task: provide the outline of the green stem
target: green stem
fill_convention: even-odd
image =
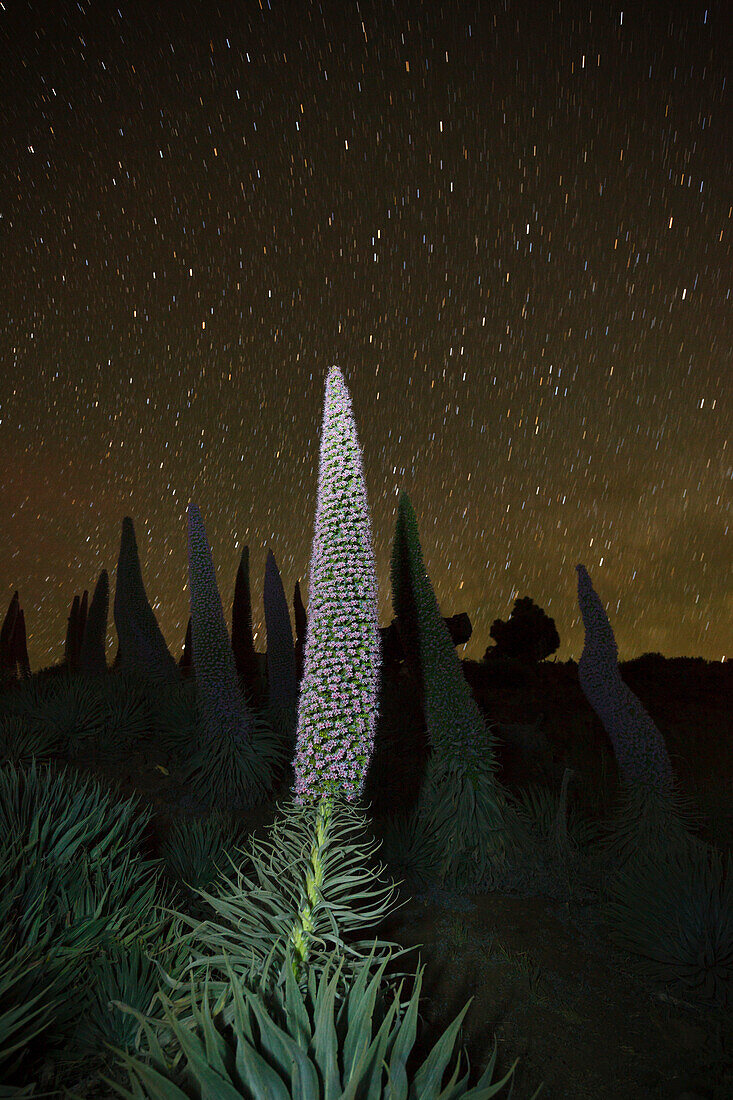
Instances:
[[[315,827],[315,838],[311,847],[309,864],[305,873],[305,889],[290,938],[295,948],[295,956],[292,962],[294,976],[298,979],[308,959],[310,942],[316,926],[312,914],[320,897],[323,880],[323,855],[328,839],[328,829],[333,807],[333,798],[330,793],[321,796],[316,808]]]

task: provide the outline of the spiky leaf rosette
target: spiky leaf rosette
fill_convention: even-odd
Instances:
[[[333,366],[327,376],[318,483],[318,496],[309,575],[308,629],[299,704],[294,787],[296,804],[317,797],[326,791],[342,789],[351,800],[360,798],[374,742],[381,657],[376,570],[362,460],[353,417],[351,399],[339,369]]]
[[[158,969],[138,941],[124,948],[114,944],[93,959],[88,969],[85,1010],[71,1038],[67,1054],[70,1058],[93,1057],[103,1051],[106,1042],[129,1051],[134,1050],[139,1024],[132,1015],[123,1013],[113,1004],[118,1000],[143,1012],[150,1010],[160,983]]]
[[[602,907],[603,915],[610,925],[610,937],[616,944],[636,957],[640,970],[653,980],[667,984],[685,998],[724,1008],[733,1006],[733,879],[730,853],[725,857],[712,846],[695,840],[646,851],[630,859],[608,884],[608,899]]]
[[[173,881],[193,891],[210,887],[221,869],[228,869],[227,854],[245,840],[244,828],[224,811],[217,810],[205,819],[175,821],[160,849],[160,854]]]
[[[33,759],[41,761],[60,754],[66,746],[66,740],[55,728],[34,725],[21,715],[0,715],[0,765],[10,761],[16,764],[30,765]]]
[[[318,977],[311,972],[306,990],[299,988],[288,965],[285,987],[272,993],[266,967],[258,987],[251,976],[248,984],[229,971],[233,1009],[225,1024],[220,1001],[210,1006],[208,982],[204,984],[203,997],[191,978],[194,1029],[182,1026],[169,1004],[165,1006],[165,1024],[175,1035],[177,1053],[172,1064],[166,1056],[156,1033],[161,1025],[136,1013],[144,1028],[149,1057],[144,1061],[118,1050],[135,1091],[131,1092],[104,1078],[124,1100],[193,1100],[205,1095],[229,1100],[267,1097],[276,1100],[350,1100],[360,1097],[376,1100],[491,1100],[513,1077],[516,1061],[502,1079],[492,1085],[497,1055],[496,1043],[487,1067],[473,1087],[469,1087],[470,1061],[460,1081],[461,1053],[447,1083],[442,1083],[454,1055],[455,1043],[470,1000],[444,1032],[418,1069],[408,1074],[407,1066],[417,1035],[418,1006],[424,968],[419,966],[406,1012],[400,1012],[401,985],[388,1007],[380,1001],[380,985],[386,961],[371,975],[372,958],[363,964],[345,999],[338,1005],[336,994],[344,961],[334,957]],[[332,977],[330,964],[338,964]]]
[[[258,752],[253,736],[257,718],[241,694],[235,662],[224,618],[209,545],[198,507],[190,503],[188,510],[188,543],[192,630],[192,651],[199,708],[204,773],[211,784],[209,793],[232,807],[250,808],[266,798],[272,784],[272,754]],[[211,752],[212,762],[205,761],[207,752]]]
[[[395,886],[381,882],[382,865],[374,867],[372,857],[378,845],[368,842],[365,816],[342,796],[332,795],[305,806],[286,801],[278,807],[278,815],[265,840],[251,839],[245,852],[248,871],[251,865],[255,877],[245,874],[244,861],[234,865],[234,879],[221,872],[213,892],[196,891],[219,916],[205,921],[176,913],[178,928],[192,927],[182,938],[192,953],[192,969],[212,968],[220,982],[224,980],[224,956],[239,975],[245,975],[254,963],[262,967],[271,951],[279,969],[279,979],[282,983],[287,944],[292,945],[297,978],[303,982],[308,971],[321,970],[334,947],[345,957],[344,975],[352,974],[374,945],[379,962],[386,948],[395,957],[407,953],[395,944],[355,939],[355,934],[378,923],[394,909]]]
[[[422,559],[415,514],[407,493],[401,493],[398,508],[398,536],[405,551],[410,586],[414,601],[425,702],[425,709],[431,752],[419,805],[443,815],[440,833],[444,855],[441,874],[444,883],[462,889],[486,881],[494,864],[498,868],[505,860],[509,842],[507,826],[514,816],[496,779],[495,738],[476,703],[463,674],[448,630],[442,617]]]
[[[79,659],[79,667],[82,672],[102,673],[107,671],[105,652],[109,605],[109,580],[107,570],[101,570],[85,624]]]
[[[603,831],[599,825],[579,817],[573,808],[567,809],[567,791],[571,776],[575,774],[570,768],[565,768],[560,793],[535,783],[506,795],[526,832],[522,843],[514,846],[506,867],[494,880],[494,888],[533,897],[540,893],[545,896],[560,897],[569,904],[571,900],[595,901],[598,895],[597,845]]]
[[[621,867],[642,852],[652,852],[694,841],[694,834],[702,819],[691,798],[682,792],[675,781],[670,789],[661,793],[638,785],[622,787],[610,822],[603,826],[599,848],[611,868]]]
[[[262,775],[275,776],[281,774],[285,764],[286,758],[280,737],[265,718],[255,713],[248,722],[248,741],[244,743],[224,734],[200,741],[186,762],[181,765],[181,779],[188,793],[186,800],[188,806],[206,808],[215,803],[233,811],[250,809],[253,804],[249,793]]]
[[[29,729],[41,731],[46,738],[53,741],[60,751],[69,748],[72,753],[87,739],[97,739],[103,734],[106,711],[104,699],[104,687],[98,678],[78,677],[65,673],[45,683],[33,677],[10,695],[2,700],[2,712],[21,717]]]
[[[175,661],[169,651],[145,592],[133,522],[130,517],[123,517],[120,550],[118,561],[113,615],[119,639],[118,661],[121,667],[130,669],[154,683],[179,682],[182,678]]]
[[[622,680],[618,670],[618,649],[607,615],[584,566],[578,563],[578,600],[585,631],[584,649],[578,664],[578,680],[587,699],[600,718],[611,741],[623,782],[659,792],[667,792],[672,785],[673,773],[663,736],[637,697]]]
[[[154,865],[141,859],[136,849],[147,824],[147,813],[134,817],[135,803],[114,801],[94,782],[63,770],[56,774],[47,767],[16,769],[10,764],[0,770],[0,833],[14,858],[11,866],[0,867],[0,896],[12,902],[5,918],[17,947],[44,948],[42,962],[27,979],[26,996],[52,986],[60,999],[47,1032],[46,1045],[61,1053],[76,1022],[85,1010],[85,973],[92,958],[104,946],[116,943],[125,947],[137,937],[157,936],[160,922],[152,916],[159,891]]]
[[[43,967],[43,959],[49,945],[50,935],[42,933],[36,942],[17,949],[11,919],[11,912],[15,900],[11,891],[0,891],[0,1079],[14,1091],[4,1094],[13,1096],[30,1095],[33,1089],[26,1093],[11,1085],[22,1071],[28,1081],[27,1067],[22,1065],[28,1058],[30,1042],[52,1023],[55,1006],[49,983],[37,982],[37,975]],[[21,839],[5,837],[0,854],[0,884],[12,881],[19,863],[23,862],[25,845]],[[43,896],[36,898],[34,918],[42,923]]]

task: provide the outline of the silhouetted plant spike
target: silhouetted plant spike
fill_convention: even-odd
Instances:
[[[24,613],[23,609],[19,608],[13,635],[13,651],[14,661],[17,663],[21,678],[26,679],[30,678],[31,674],[27,645],[26,631]]]
[[[585,643],[578,667],[578,681],[588,701],[600,718],[610,738],[623,782],[664,794],[669,792],[673,779],[672,769],[663,736],[637,697],[622,680],[618,668],[618,649],[608,617],[584,566],[578,563],[578,600],[585,631]]]
[[[232,612],[232,644],[237,672],[244,682],[245,691],[252,705],[257,707],[262,703],[263,690],[257,657],[254,646],[252,626],[251,595],[248,545],[244,545],[235,582],[235,588]]]
[[[268,548],[264,581],[264,605],[267,645],[267,661],[268,705],[270,717],[282,738],[287,757],[291,760],[295,744],[295,731],[297,723],[298,690],[292,629],[286,597],[280,574],[272,551]]]
[[[392,602],[395,615],[393,622],[396,628],[404,660],[415,683],[419,698],[424,699],[423,674],[420,659],[418,619],[411,570],[411,563],[416,553],[420,555],[420,548],[408,544],[408,538],[417,536],[403,521],[398,507],[392,553],[390,574],[391,580]]]
[[[82,672],[106,672],[106,640],[109,605],[109,580],[107,570],[101,570],[88,613],[85,617],[85,626],[79,654],[79,667]]]
[[[193,762],[189,775],[198,796],[207,801],[212,798],[229,808],[248,808],[262,801],[271,789],[272,769],[272,754],[265,751],[268,746],[256,740],[261,726],[241,694],[235,662],[218,591],[210,548],[198,507],[192,503],[188,506],[188,547],[192,634],[192,656],[203,743]]]
[[[296,633],[295,651],[296,671],[296,677],[299,685],[301,682],[303,673],[305,640],[307,635],[307,617],[301,596],[299,582],[296,581],[294,592],[294,610]]]
[[[0,679],[6,683],[16,679],[16,661],[14,637],[19,613],[19,594],[17,589],[11,600],[0,630]]]
[[[496,618],[490,629],[490,635],[496,642],[496,656],[504,656],[533,663],[544,660],[558,649],[560,640],[554,621],[527,596],[516,600],[508,622]]]
[[[76,649],[76,643],[78,631],[79,609],[80,600],[78,595],[74,595],[72,604],[69,615],[67,619],[67,629],[65,643],[65,648],[64,663],[69,671],[75,671],[77,668]]]
[[[74,643],[74,655],[75,667],[78,669],[80,665],[80,660],[81,650],[88,612],[88,590],[85,589],[82,596],[77,619],[77,631]]]
[[[339,369],[333,366],[327,377],[319,468],[318,493],[308,586],[308,629],[298,715],[294,800],[299,805],[330,791],[341,792],[349,802],[360,798],[374,742],[381,661],[376,570],[361,454],[353,418],[351,399]]]
[[[402,609],[407,588],[413,593],[424,695],[426,720],[431,753],[416,813],[427,823],[431,815],[438,814],[440,821],[431,821],[428,828],[437,832],[442,853],[441,879],[461,889],[480,883],[503,864],[507,846],[506,823],[512,815],[495,776],[494,740],[467,683],[423,563],[415,514],[406,492],[399,497],[395,542],[398,549],[392,556],[402,567],[394,570],[393,590]]]
[[[192,618],[189,616],[182,655],[178,663],[178,668],[186,678],[192,675],[193,668],[191,651],[192,639]]]
[[[175,661],[169,651],[145,592],[133,522],[130,517],[123,517],[120,550],[118,562],[114,606],[114,618],[119,640],[119,659],[115,662],[121,669],[132,672],[153,683],[180,683],[182,678]]]

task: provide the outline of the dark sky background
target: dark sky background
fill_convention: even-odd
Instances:
[[[70,603],[107,568],[111,579],[108,662],[118,648],[112,610],[122,517],[134,518],[146,589],[174,658],[180,656],[188,617],[186,507],[197,502],[207,530],[228,626],[240,549],[249,544],[256,648],[266,650],[262,594],[267,547],[273,548],[289,601],[298,578],[306,604],[326,371],[338,363],[351,393],[363,457],[378,573],[381,625],[392,618],[389,566],[399,490],[408,491],[416,511],[424,560],[443,615],[468,611],[474,634],[459,656],[481,659],[494,618],[508,618],[517,597],[530,596],[554,619],[561,639],[558,659],[579,658],[583,644],[574,565],[583,562],[609,615],[623,661],[649,651],[719,660],[733,652],[730,516],[733,453],[726,437],[731,421],[731,186],[730,11],[726,3],[477,2],[395,3],[360,0],[216,3],[4,3],[0,4],[0,497],[0,613],[19,588],[32,669],[61,660]]]

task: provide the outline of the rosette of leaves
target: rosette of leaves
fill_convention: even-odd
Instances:
[[[243,978],[253,966],[263,967],[271,951],[278,968],[278,982],[283,983],[287,945],[292,945],[296,978],[303,984],[311,970],[322,971],[334,949],[344,957],[342,987],[374,948],[377,966],[387,953],[394,959],[415,949],[375,939],[371,941],[356,937],[394,911],[395,886],[381,882],[382,865],[375,866],[371,858],[379,845],[368,841],[363,814],[343,798],[335,795],[312,804],[282,804],[265,840],[251,838],[239,865],[230,860],[236,874],[231,878],[221,872],[213,892],[197,891],[216,915],[206,920],[183,913],[174,913],[175,923],[191,956],[191,971],[210,970],[216,994],[226,988],[226,964]],[[176,1003],[180,1012],[189,1007],[184,996]],[[169,982],[170,987],[180,991],[179,983]]]
[[[292,958],[287,958],[285,987],[274,987],[268,975],[275,956],[271,950],[258,984],[247,983],[229,968],[227,973],[233,1010],[225,1022],[221,999],[211,1007],[207,981],[201,995],[191,978],[194,1029],[182,1025],[168,1003],[164,1005],[165,1023],[174,1033],[176,1052],[172,1062],[157,1039],[158,1022],[141,1019],[149,1052],[146,1061],[119,1051],[121,1066],[127,1069],[133,1093],[105,1077],[106,1082],[125,1100],[187,1100],[210,1095],[231,1100],[265,1096],[274,1100],[316,1100],[323,1095],[334,1100],[361,1097],[379,1100],[486,1100],[497,1095],[514,1075],[516,1061],[502,1079],[493,1083],[497,1052],[496,1042],[489,1063],[474,1086],[469,1086],[470,1064],[466,1055],[466,1070],[462,1077],[460,1052],[446,1085],[442,1084],[453,1057],[457,1037],[470,1000],[445,1031],[417,1070],[408,1072],[407,1066],[417,1035],[418,1005],[424,967],[418,966],[414,987],[405,1012],[400,1011],[401,984],[388,1008],[378,997],[387,959],[372,974],[373,955],[363,962],[343,1001],[336,1000],[344,960],[334,954],[321,974],[310,971],[306,988],[301,990],[293,975]]]
[[[711,845],[694,839],[647,850],[632,858],[610,878],[602,913],[610,928],[610,937],[615,944],[634,956],[640,971],[654,981],[664,983],[684,998],[723,1008],[733,1007],[733,879],[730,853],[725,857]]]
[[[61,754],[64,743],[64,737],[56,728],[32,723],[26,716],[6,714],[0,717],[0,765],[10,761],[16,765],[29,764],[34,758],[40,761]]]
[[[103,717],[91,744],[94,752],[105,762],[114,763],[124,760],[129,753],[140,747],[145,740],[153,737],[155,732],[154,717],[154,696],[147,685],[132,673],[123,671],[112,676],[101,678],[95,674],[83,674],[82,679],[97,687],[103,706]],[[82,751],[89,742],[85,739],[74,742],[72,756]]]
[[[195,680],[191,679],[180,684],[168,685],[157,690],[152,701],[156,743],[164,750],[176,757],[189,754],[192,747],[198,743],[200,735],[200,721]]]
[[[440,807],[422,805],[414,807],[409,811],[373,821],[373,827],[382,842],[381,854],[386,861],[391,874],[403,877],[411,885],[421,888],[436,882],[439,876],[444,853],[439,831],[443,816]]]
[[[22,1073],[27,1081],[24,1063],[27,1059],[31,1042],[45,1030],[51,1022],[56,1005],[50,985],[43,984],[29,995],[29,989],[34,987],[34,977],[41,966],[48,941],[48,935],[34,944],[16,948],[10,921],[10,911],[13,898],[8,891],[0,893],[0,1078],[5,1084],[5,1092],[0,1085],[0,1095],[18,1097],[32,1094],[34,1086],[28,1086],[29,1091],[10,1083]],[[23,846],[16,837],[6,841],[0,856],[0,881],[7,881],[15,871],[16,864],[23,854]],[[42,897],[35,902],[37,918],[42,907]]]
[[[188,893],[194,895],[196,891],[210,887],[222,868],[227,869],[227,854],[246,841],[246,830],[224,811],[214,811],[209,817],[200,819],[180,819],[175,821],[160,849],[160,855],[173,882],[186,888]]]
[[[98,737],[103,727],[105,715],[105,709],[98,678],[89,678],[62,674],[52,680],[41,681],[34,678],[22,684],[2,701],[2,710],[5,714],[19,716],[23,718],[29,729],[43,731],[43,737],[54,744],[59,751],[67,751],[84,739]]]
[[[670,845],[682,845],[694,839],[694,832],[703,817],[695,808],[694,801],[681,790],[677,781],[673,780],[671,787],[663,792],[638,784],[623,784],[610,822],[604,826],[599,844],[603,857],[612,868],[622,867],[627,861],[646,851],[655,852]]]
[[[153,1014],[157,1004],[161,967],[168,974],[183,975],[188,955],[172,940],[170,923],[165,933],[147,942],[143,936],[125,946],[114,942],[95,955],[87,968],[85,1006],[70,1040],[67,1052],[68,1059],[86,1058],[104,1054],[110,1044],[128,1051],[134,1050],[141,1024],[131,1014],[121,1011],[119,1003]]]
[[[282,771],[286,759],[282,742],[265,717],[254,711],[248,716],[247,741],[243,742],[223,731],[211,738],[206,737],[199,726],[199,739],[188,760],[182,767],[182,781],[187,791],[187,801],[204,809],[222,801],[232,810],[249,809],[252,805],[248,792],[252,790],[253,778],[259,790],[263,790],[260,784],[265,777],[271,778]]]
[[[504,889],[521,889],[528,885],[533,895],[540,891],[549,896],[578,897],[587,900],[596,898],[597,845],[602,835],[602,827],[580,816],[575,808],[567,806],[567,789],[574,772],[566,767],[560,792],[535,783],[515,792],[509,792],[507,798],[516,813],[520,827],[514,834],[515,844],[506,868],[496,880]]]
[[[48,765],[35,766],[25,769],[7,765],[0,770],[0,831],[9,857],[0,868],[0,896],[7,902],[6,921],[18,949],[45,947],[42,964],[24,979],[23,993],[29,998],[53,983],[61,996],[45,1038],[50,1048],[62,1049],[85,1007],[85,974],[94,956],[103,948],[115,944],[125,947],[139,937],[155,938],[165,918],[156,919],[154,908],[160,894],[154,862],[144,861],[137,852],[150,813],[135,815],[134,801],[116,802],[95,782],[62,769],[56,775]]]

